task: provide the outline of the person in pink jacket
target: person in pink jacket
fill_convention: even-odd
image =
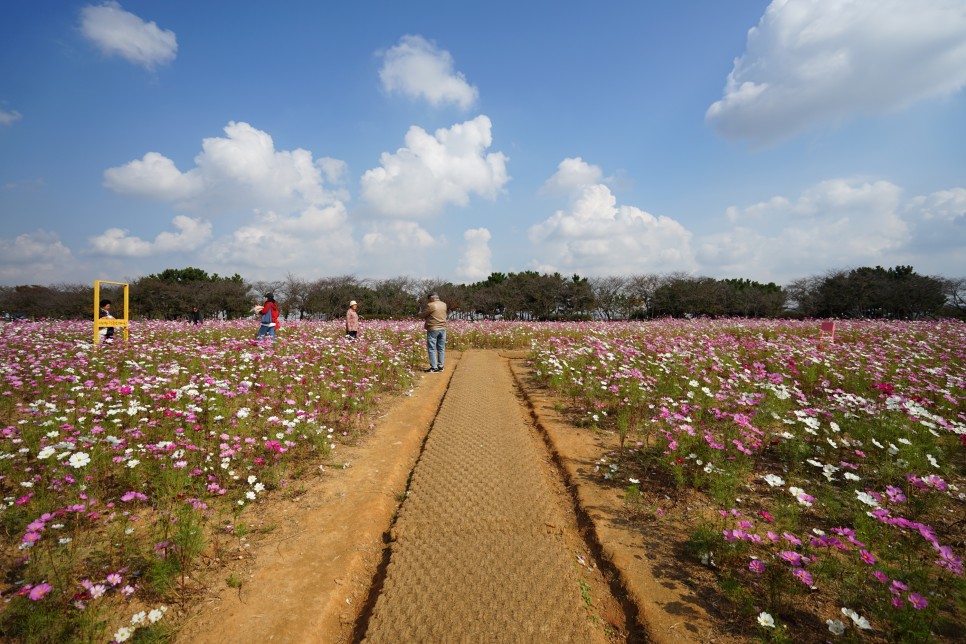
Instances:
[[[260,340],[266,335],[271,337],[273,345],[275,340],[278,324],[279,310],[272,293],[267,293],[264,305],[256,312],[260,317],[260,326],[255,340]]]
[[[359,316],[357,312],[357,302],[353,299],[349,304],[349,308],[346,313],[345,324],[346,336],[353,340],[357,338],[359,327]]]

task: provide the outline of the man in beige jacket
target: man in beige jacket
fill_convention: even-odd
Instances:
[[[430,365],[429,372],[435,373],[442,372],[444,367],[444,361],[446,334],[447,304],[440,300],[438,295],[434,293],[428,296],[426,304],[417,315],[425,320],[424,327],[426,329],[427,347]]]

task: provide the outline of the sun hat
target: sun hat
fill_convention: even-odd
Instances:
[[[355,300],[351,300],[349,304],[350,307],[353,306],[357,305],[357,302]]]

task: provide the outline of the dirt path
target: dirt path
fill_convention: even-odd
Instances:
[[[455,372],[412,479],[410,489],[392,533],[391,560],[365,636],[367,642],[464,641],[471,642],[582,642],[603,641],[603,633],[591,625],[591,615],[582,597],[576,562],[563,535],[566,524],[552,495],[545,468],[545,449],[534,441],[528,421],[516,399],[508,366],[494,352],[472,351],[465,354]]]
[[[424,375],[411,392],[394,400],[356,447],[340,447],[323,474],[245,512],[237,527],[248,527],[248,536],[223,549],[206,580],[207,595],[183,611],[178,642],[519,642],[562,641],[593,642],[724,642],[685,573],[675,562],[674,541],[665,534],[643,534],[623,520],[620,488],[601,485],[594,463],[614,446],[613,437],[570,426],[556,402],[531,380],[522,354],[492,351],[448,352],[446,373]]]

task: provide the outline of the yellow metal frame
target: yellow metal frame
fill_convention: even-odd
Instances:
[[[102,280],[94,280],[94,331],[93,335],[95,345],[100,341],[99,332],[101,328],[111,327],[123,329],[123,337],[126,342],[129,337],[129,332],[128,328],[129,324],[129,284],[125,283]],[[116,318],[99,318],[100,304],[100,284],[107,284],[123,286],[123,316]]]

